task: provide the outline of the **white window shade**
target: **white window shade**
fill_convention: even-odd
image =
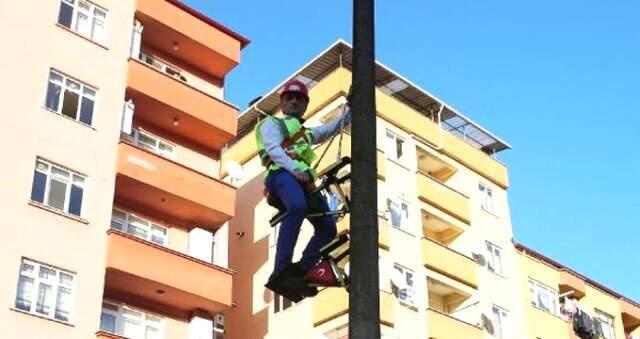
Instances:
[[[202,317],[194,316],[191,320],[189,324],[189,334],[188,339],[213,339],[213,329],[214,331],[213,321]]]
[[[189,255],[204,261],[211,263],[213,258],[212,259],[213,249],[213,242],[214,238],[212,233],[206,230],[199,228],[193,228],[189,233]]]

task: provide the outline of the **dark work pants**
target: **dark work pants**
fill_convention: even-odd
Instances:
[[[275,271],[279,272],[292,262],[293,253],[301,227],[308,210],[308,204],[303,187],[299,181],[289,172],[283,169],[270,173],[266,179],[265,185],[270,194],[275,194],[282,202],[286,208],[286,213],[281,222],[276,249]],[[336,235],[336,225],[332,216],[308,218],[314,229],[314,234],[304,250],[300,263],[305,270],[309,270],[320,258],[320,249],[334,239]],[[325,199],[316,199],[320,204],[321,211],[330,211]]]

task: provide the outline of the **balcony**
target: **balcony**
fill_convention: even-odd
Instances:
[[[326,288],[319,293],[313,300],[313,322],[314,326],[318,326],[326,322],[348,313],[349,311],[349,294],[342,288]],[[390,294],[380,291],[380,323],[389,326],[393,326],[394,322],[394,297]]]
[[[187,168],[177,163],[145,150],[136,147],[122,140],[119,145],[116,184],[116,200],[123,206],[135,206],[184,228],[191,229],[195,226],[214,231],[234,215],[235,203],[235,188],[218,180]]]
[[[469,227],[457,219],[452,217],[438,209],[427,204],[424,204],[421,209],[422,227],[423,237],[434,240],[442,244],[449,245]]]
[[[232,289],[232,271],[205,262],[186,255],[118,231],[108,230],[108,241],[105,286],[105,294],[110,297],[124,297],[128,300],[141,300],[158,304],[180,312],[190,312],[197,309],[202,309],[212,313],[216,313],[225,310],[231,306]]]
[[[561,270],[560,275],[559,290],[561,294],[572,292],[571,297],[578,299],[580,299],[585,296],[586,292],[585,284],[584,280],[583,280],[570,272],[565,270]]]
[[[421,200],[436,207],[441,210],[468,224],[470,223],[470,203],[468,197],[454,190],[425,173],[420,172],[416,173],[417,179],[418,195]]]
[[[240,62],[240,52],[243,46],[247,44],[248,40],[181,3],[175,0],[136,0],[136,18],[144,24],[143,39],[145,43],[151,45],[156,49],[175,58],[180,59],[218,78],[222,78]]]
[[[476,264],[471,258],[467,257],[462,254],[428,239],[422,239],[422,258],[424,266],[444,275],[474,288],[478,287],[478,277]]]
[[[626,299],[622,298],[620,301],[620,305],[622,317],[623,325],[627,332],[631,332],[640,327],[640,305],[632,302]]]
[[[427,309],[427,329],[428,337],[434,339],[480,339],[484,338],[483,330],[476,326],[462,321],[440,312],[432,309]]]
[[[129,64],[127,86],[127,98],[132,100],[135,105],[135,118],[153,125],[170,132],[184,139],[211,150],[219,150],[236,135],[238,108],[207,94],[138,60],[130,59]]]
[[[388,250],[390,245],[389,228],[390,227],[388,223],[385,219],[379,218],[378,221],[378,227],[379,231],[378,238],[379,239],[378,243],[380,248]],[[338,222],[337,227],[337,232],[338,236],[349,232],[350,228],[350,215],[348,215]]]

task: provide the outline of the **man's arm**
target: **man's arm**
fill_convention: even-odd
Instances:
[[[271,118],[269,118],[260,126],[260,131],[265,148],[265,149],[271,160],[275,162],[280,167],[285,169],[291,173],[293,173],[297,170],[297,166],[293,161],[286,153],[281,146],[283,139],[279,128]]]
[[[347,126],[351,121],[351,110],[349,106],[347,106],[345,111],[341,115],[334,118],[329,122],[323,125],[316,127],[311,128],[313,139],[313,143],[316,144],[321,143],[330,137],[334,135],[340,131],[341,127],[343,128]]]

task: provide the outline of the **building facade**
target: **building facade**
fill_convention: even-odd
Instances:
[[[7,120],[0,137],[4,143],[12,145],[2,170],[3,189],[11,193],[1,197],[4,219],[0,262],[3,272],[0,282],[0,322],[7,338],[212,338],[223,326],[221,314],[232,306],[233,271],[228,268],[226,222],[235,214],[235,188],[219,179],[220,150],[236,135],[238,109],[224,99],[225,76],[240,62],[240,52],[249,40],[175,0],[53,0],[37,2],[0,1],[0,25],[9,48],[0,59],[0,70],[15,82],[5,87],[3,99]]]
[[[560,312],[559,299],[565,291],[560,279],[564,271],[552,265],[536,263],[529,252],[514,246],[507,194],[509,184],[506,166],[496,159],[496,154],[509,148],[507,144],[439,99],[378,62],[376,66],[377,146],[380,294],[380,324],[383,337],[403,339],[426,338],[448,339],[513,338],[549,339],[572,338],[571,324]],[[267,114],[281,115],[278,96],[279,84],[240,116],[237,139],[223,151],[221,172],[226,181],[238,187],[235,217],[230,220],[230,267],[237,270],[233,299],[238,305],[226,313],[227,335],[231,339],[260,338],[284,339],[295,338],[348,339],[348,295],[344,289],[330,288],[321,290],[318,296],[295,304],[263,288],[272,270],[278,227],[271,228],[268,221],[275,212],[262,198],[263,170],[255,148],[254,125]],[[297,78],[310,87],[310,103],[305,117],[308,126],[328,121],[342,110],[351,80],[351,46],[339,40],[285,80]],[[606,338],[624,338],[625,333],[634,330],[640,317],[638,305],[595,287],[587,290],[594,297],[586,299],[611,317],[615,336]],[[351,141],[348,125],[340,142],[326,143],[315,149],[319,155],[329,148],[318,164],[319,173],[343,155],[350,155]],[[546,313],[533,303],[537,289],[529,291],[530,281],[549,287],[550,295],[558,308]],[[311,235],[312,226],[305,224],[298,242],[294,261]],[[349,222],[347,217],[338,223],[339,233],[348,232]]]

